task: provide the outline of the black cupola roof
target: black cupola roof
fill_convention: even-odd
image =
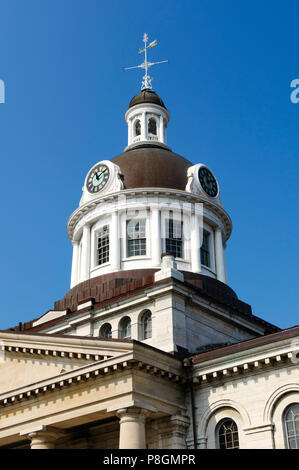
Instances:
[[[152,90],[150,89],[144,89],[130,101],[129,108],[139,104],[150,103],[158,105],[164,108],[165,109],[167,109],[159,95]]]

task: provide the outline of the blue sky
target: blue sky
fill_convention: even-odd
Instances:
[[[154,60],[170,59],[170,63],[152,69],[154,78],[153,87],[162,97],[171,114],[167,140],[172,149],[195,163],[204,162],[214,171],[220,184],[222,201],[233,222],[233,233],[228,243],[227,256],[229,283],[241,299],[251,304],[255,314],[283,328],[298,324],[298,201],[299,105],[290,102],[290,82],[299,76],[298,47],[298,27],[299,7],[296,1],[236,1],[170,0],[145,2],[112,0],[0,0],[0,78],[6,84],[6,102],[0,106],[1,202],[1,301],[0,328],[6,328],[39,316],[53,307],[54,301],[61,299],[69,288],[71,260],[71,244],[66,235],[67,218],[78,205],[85,175],[91,166],[101,159],[110,159],[122,152],[127,142],[127,129],[124,114],[132,97],[139,92],[142,72],[138,71],[123,72],[121,67],[138,64],[140,58],[137,54],[144,31],[159,43],[150,56]]]

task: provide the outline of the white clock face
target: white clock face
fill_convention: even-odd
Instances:
[[[109,169],[106,165],[102,164],[98,164],[97,166],[92,169],[89,173],[87,177],[87,184],[86,182],[87,189],[90,193],[95,194],[99,192],[104,188],[108,181],[109,177]]]

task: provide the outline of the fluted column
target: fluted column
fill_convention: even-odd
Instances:
[[[112,269],[116,271],[120,269],[120,245],[119,222],[119,216],[117,211],[115,211],[112,215],[111,222],[110,245],[110,255],[111,265]]]
[[[226,281],[225,265],[224,260],[224,250],[222,236],[222,232],[220,228],[215,229],[215,253],[216,271],[217,279],[225,283]]]
[[[78,271],[79,251],[79,241],[74,241],[73,244],[73,251],[72,262],[71,281],[71,288],[77,284],[78,282]]]
[[[158,207],[153,207],[151,211],[151,240],[152,258],[153,266],[160,266],[161,264],[161,228],[160,211]]]
[[[55,432],[46,430],[44,431],[38,431],[28,434],[28,436],[31,442],[30,447],[32,449],[54,449],[55,447],[55,441],[59,437]]]
[[[120,420],[119,449],[146,449],[145,425],[145,421],[148,411],[141,408],[125,408],[117,410],[117,415]]]
[[[201,272],[201,257],[200,250],[201,242],[200,244],[201,238],[200,227],[199,223],[199,219],[197,214],[193,214],[191,220],[191,258],[192,272],[197,273]]]
[[[89,279],[90,271],[90,250],[91,252],[90,243],[90,227],[87,223],[83,228],[82,243],[81,261],[80,272],[80,280],[81,282],[86,280]]]

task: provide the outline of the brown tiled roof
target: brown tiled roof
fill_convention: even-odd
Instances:
[[[134,270],[122,271],[99,276],[83,282],[79,284],[65,294],[63,299],[55,302],[55,311],[67,311],[66,315],[64,315],[34,327],[33,324],[37,319],[31,321],[6,330],[6,331],[27,332],[38,331],[60,323],[64,321],[66,317],[69,318],[90,310],[106,306],[122,299],[140,294],[146,289],[169,282],[170,278],[155,282],[154,275],[157,269],[144,269],[142,270]],[[275,326],[251,314],[251,306],[243,302],[238,299],[234,291],[227,285],[217,280],[207,276],[183,271],[185,280],[183,284],[194,291],[198,295],[211,301],[216,305],[219,305],[232,315],[236,315],[252,322],[263,326],[266,334],[280,329]],[[91,300],[93,305],[77,311],[78,305]]]
[[[217,348],[209,351],[197,354],[191,356],[187,359],[185,359],[185,365],[195,364],[207,361],[226,356],[264,345],[269,344],[298,336],[299,336],[299,327],[297,324],[296,326],[263,336],[243,341],[226,346]]]

